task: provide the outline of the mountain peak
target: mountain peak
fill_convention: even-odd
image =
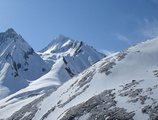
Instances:
[[[51,43],[49,45],[51,46],[55,44],[63,44],[68,41],[68,40],[73,41],[72,39],[61,34],[62,35],[59,35],[53,39]]]
[[[63,35],[59,35],[53,39],[47,46],[48,47],[46,47],[42,50],[40,51],[43,52],[44,52],[48,50],[49,49],[57,50],[62,48],[62,46],[66,43],[67,45],[68,40],[70,44],[71,43],[75,41],[75,40],[72,39]]]
[[[6,38],[7,37],[14,38],[17,36],[19,36],[13,28],[11,28],[7,29],[4,33]]]
[[[11,28],[7,29],[5,32],[1,32],[0,35],[0,43],[5,43],[3,42],[8,43],[9,43],[13,41],[16,42],[16,40],[21,39],[22,41],[23,38],[18,34],[17,34],[13,28]]]
[[[59,35],[58,36],[53,39],[55,40],[59,40],[57,41],[69,39],[69,37],[64,36],[66,35],[61,34]]]
[[[22,38],[22,36],[17,33],[13,28],[10,28],[8,29],[4,32],[1,32],[0,35],[0,48],[1,46],[0,50],[3,51],[5,47],[6,48],[10,51],[16,50],[15,49],[15,47],[22,50],[23,51],[27,52],[28,51],[33,48]]]
[[[12,28],[10,28],[6,30],[6,33],[16,33],[14,29]]]

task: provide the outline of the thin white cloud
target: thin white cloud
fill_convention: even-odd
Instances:
[[[128,38],[125,36],[120,34],[116,34],[116,36],[118,39],[119,40],[129,45],[133,44],[132,43],[132,41]]]
[[[107,50],[103,49],[104,50],[100,50],[100,52],[106,55],[110,55],[114,53],[114,51]]]
[[[142,25],[143,26],[140,30],[140,33],[144,35],[144,37],[151,38],[158,36],[158,21],[156,20],[152,20],[152,21],[146,18],[145,17]]]

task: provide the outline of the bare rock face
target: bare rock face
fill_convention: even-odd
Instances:
[[[88,114],[87,120],[120,120],[133,120],[133,116],[136,115],[132,112],[127,112],[126,109],[122,108],[116,107],[117,102],[115,100],[115,93],[113,93],[113,90],[107,90],[105,91],[99,95],[93,97],[84,103],[82,103],[69,109],[66,113],[61,119],[62,120],[74,120],[78,119],[87,114]]]
[[[40,97],[36,99],[32,102],[31,102],[25,106],[24,106],[19,110],[17,111],[12,115],[8,118],[6,119],[9,120],[32,120],[38,110],[39,110],[38,107],[39,102],[40,102],[52,93],[52,91],[50,90],[46,92],[48,93],[46,94],[45,94]],[[30,113],[26,115],[25,116],[26,113]]]

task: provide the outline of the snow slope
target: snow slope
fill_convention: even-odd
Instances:
[[[14,112],[9,109],[6,110],[4,106],[0,108],[0,115],[4,112],[11,112],[15,114],[7,116],[8,120],[23,120],[27,119],[38,120],[98,120],[106,119],[104,120],[114,120],[118,119],[123,120],[141,120],[139,119],[148,120],[157,120],[158,116],[158,98],[157,94],[158,90],[158,55],[157,57],[158,49],[158,38],[146,41],[121,52],[116,53],[106,58],[104,58],[81,73],[66,82],[61,86],[54,92],[47,93],[26,105],[25,105],[19,110],[14,111]],[[4,100],[0,102],[0,105],[7,103],[8,101]],[[0,116],[3,120],[4,117]]]
[[[0,33],[0,99],[4,98],[5,97],[10,94],[14,93],[19,90],[27,86],[28,86],[29,82],[38,78],[44,74],[50,69],[39,55],[35,53],[33,49],[27,44],[25,40],[12,29],[8,29],[6,32]]]

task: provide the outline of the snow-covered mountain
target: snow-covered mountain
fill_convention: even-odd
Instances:
[[[38,53],[44,60],[48,66],[52,66],[51,67],[50,71],[45,74],[37,79],[33,81],[29,84],[29,86],[14,94],[13,95],[11,98],[16,98],[18,95],[19,99],[27,98],[25,97],[28,96],[40,95],[47,92],[51,89],[52,92],[66,81],[77,75],[81,72],[95,63],[104,57],[105,57],[105,55],[96,51],[93,47],[87,45],[83,42],[76,41],[62,35],[61,37],[61,35],[53,39],[53,40],[48,46]]]
[[[49,70],[47,65],[46,64],[40,56],[34,52],[33,48],[29,46],[29,44],[19,35],[11,28],[12,29],[9,29],[5,32],[0,33],[0,99],[10,94],[14,93],[19,90],[27,86],[28,86],[29,82],[38,78],[44,74]]]
[[[52,66],[52,68],[49,73],[42,77],[39,81],[41,81],[41,79],[45,79],[46,77],[50,76],[49,78],[61,84],[79,73],[95,63],[104,57],[105,57],[105,55],[98,52],[92,47],[87,45],[83,42],[77,41],[67,37],[60,35],[59,36],[52,40],[52,42],[45,48],[38,53],[48,64]]]
[[[73,40],[67,37],[61,36],[61,35],[53,40],[49,45],[40,52],[36,53],[20,35],[18,35],[12,28],[5,31],[7,32],[0,33],[0,63],[1,61],[0,68],[0,99],[5,97],[16,92],[21,89],[26,88],[25,92],[28,96],[34,94],[40,94],[45,92],[50,89],[55,89],[67,80],[73,77],[104,57],[104,55],[98,52],[93,48],[85,44],[85,43]],[[20,96],[26,97],[24,93],[20,92]]]
[[[50,91],[42,95],[38,95],[30,96],[25,99],[21,99],[14,94],[0,101],[0,119],[17,120],[24,120],[28,119],[35,120],[134,120],[149,120],[158,120],[158,94],[157,96],[158,88],[158,46],[158,38],[155,38],[131,47],[125,50],[104,58],[81,73],[66,82],[61,86],[54,92]]]

